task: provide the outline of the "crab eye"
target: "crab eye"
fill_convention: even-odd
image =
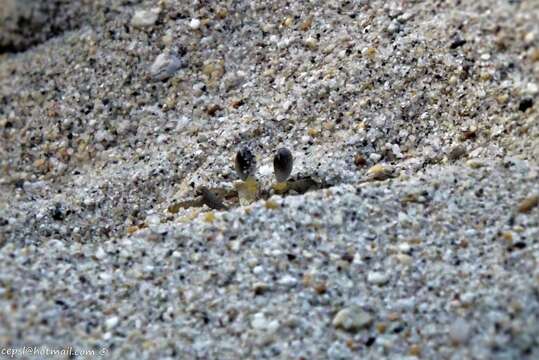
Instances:
[[[279,183],[286,181],[290,175],[292,171],[293,167],[293,157],[291,152],[286,148],[279,148],[277,152],[274,157],[274,173],[276,178]]]
[[[246,180],[250,176],[254,176],[256,169],[256,158],[248,147],[243,147],[237,152],[235,160],[235,168],[241,180]]]

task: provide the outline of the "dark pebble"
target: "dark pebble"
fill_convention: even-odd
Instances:
[[[466,153],[466,147],[462,145],[456,145],[449,151],[448,155],[448,159],[452,161],[458,160],[459,158],[463,157]]]
[[[354,254],[346,253],[344,253],[341,257],[341,259],[350,263],[352,263],[354,259]]]
[[[57,203],[52,211],[52,213],[51,215],[54,220],[59,221],[60,221],[64,220],[65,216],[61,208],[61,204],[59,203]]]
[[[466,43],[466,40],[463,39],[459,37],[458,37],[453,40],[453,41],[450,45],[450,49],[455,49],[462,46]]]
[[[519,104],[519,109],[521,112],[525,112],[527,109],[532,107],[533,105],[533,99],[529,98],[525,98],[521,100]]]
[[[22,189],[23,189],[24,185],[24,180],[20,179],[18,179],[14,182],[15,188]]]

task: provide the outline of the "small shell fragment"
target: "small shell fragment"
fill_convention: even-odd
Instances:
[[[159,54],[150,68],[150,74],[154,80],[163,81],[169,78],[175,74],[183,65],[182,61],[175,56],[167,53],[161,53],[160,56]]]

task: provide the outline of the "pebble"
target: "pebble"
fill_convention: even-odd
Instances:
[[[412,257],[408,255],[403,253],[398,253],[400,254],[396,254],[395,257],[398,261],[404,265],[409,265],[412,263],[413,259]]]
[[[369,155],[369,159],[374,162],[378,162],[382,157],[382,155],[377,153],[372,153]]]
[[[317,40],[316,39],[312,37],[309,37],[305,39],[305,44],[308,48],[313,50],[317,48],[318,44]]]
[[[198,30],[200,28],[201,22],[199,19],[195,18],[193,18],[189,23],[189,27],[194,30]]]
[[[420,358],[421,356],[421,348],[419,345],[415,344],[411,346],[410,345],[409,351],[409,355],[415,357]]]
[[[403,253],[409,253],[411,251],[411,247],[409,243],[405,242],[401,243],[398,246],[399,251]]]
[[[153,8],[148,10],[142,9],[136,11],[131,20],[131,26],[138,28],[145,28],[153,26],[156,22],[159,16],[160,12],[160,8]]]
[[[254,314],[251,321],[251,325],[253,329],[263,331],[270,333],[274,333],[275,332],[279,329],[280,325],[278,320],[271,320],[267,319],[265,315],[262,313],[258,313]]]
[[[529,95],[533,96],[539,93],[539,86],[535,83],[528,83],[526,87],[525,92]]]
[[[378,164],[373,166],[367,171],[367,176],[372,180],[380,180],[378,181],[384,180],[390,178],[394,175],[394,170],[390,165]]]
[[[354,158],[354,163],[358,168],[361,167],[365,166],[367,163],[367,161],[363,155],[364,154],[358,153]]]
[[[354,354],[352,352],[346,345],[342,343],[337,341],[332,344],[327,350],[327,359],[332,360],[349,360],[354,358]]]
[[[256,275],[263,274],[265,270],[263,266],[259,265],[253,268],[253,273]]]
[[[460,144],[458,145],[457,145],[452,148],[451,149],[448,154],[448,159],[452,161],[458,160],[460,158],[466,154],[466,148],[464,145]]]
[[[531,97],[527,97],[522,99],[519,104],[519,110],[522,112],[524,112],[530,108],[533,107],[533,100]]]
[[[397,21],[393,21],[388,25],[386,30],[387,30],[388,33],[395,33],[399,31],[400,30],[400,26],[398,22]]]
[[[466,162],[466,166],[467,166],[473,169],[477,169],[483,167],[484,165],[483,161],[479,159],[471,159]]]
[[[296,285],[298,281],[296,278],[290,275],[286,275],[277,282],[281,285],[289,287],[292,287]]]
[[[527,213],[531,211],[531,210],[539,205],[539,195],[532,195],[522,200],[518,206],[518,212],[523,213]]]
[[[106,253],[102,247],[98,247],[98,248],[95,254],[96,258],[100,260],[104,259],[106,257]]]
[[[368,272],[367,281],[370,283],[378,285],[382,285],[388,282],[390,278],[390,276],[388,273],[376,271]]]
[[[161,220],[158,214],[151,214],[147,216],[145,220],[146,224],[150,226],[156,226],[160,224]]]
[[[471,331],[470,325],[463,319],[459,318],[450,326],[449,331],[449,336],[453,344],[462,344],[466,343],[469,339]]]
[[[114,328],[118,325],[119,321],[119,317],[115,316],[114,317],[108,318],[105,323],[105,326],[107,330],[110,330]]]
[[[342,309],[337,313],[332,322],[333,326],[349,332],[356,332],[362,329],[368,327],[372,323],[373,319],[371,315],[367,312],[357,306],[353,306]]]
[[[254,283],[252,288],[255,295],[261,295],[270,290],[270,286],[267,284],[263,282],[256,282],[258,283]]]
[[[413,296],[409,298],[405,298],[397,300],[394,304],[394,308],[397,310],[405,311],[409,311],[414,309],[416,305],[416,300]]]
[[[150,74],[154,80],[161,81],[165,80],[173,76],[183,65],[181,60],[175,56],[165,52],[158,55],[153,63],[150,68]]]

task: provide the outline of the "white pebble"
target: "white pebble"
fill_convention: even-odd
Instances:
[[[530,95],[534,95],[538,93],[539,91],[539,86],[535,83],[530,83],[532,82],[528,83],[526,89],[526,93]]]
[[[160,12],[160,8],[153,8],[148,10],[137,10],[133,16],[131,20],[131,25],[138,28],[141,28],[153,26],[157,20]]]
[[[332,322],[332,325],[337,328],[340,328],[346,331],[355,332],[359,331],[361,328],[368,327],[371,323],[373,319],[371,315],[360,308],[356,306],[352,306],[347,308],[342,309],[337,313]]]
[[[333,225],[340,226],[344,223],[342,222],[344,222],[342,213],[339,211],[337,211],[333,216]]]
[[[152,215],[148,215],[146,218],[146,223],[151,226],[155,226],[159,224],[160,224],[160,220],[159,215],[153,214]]]
[[[404,298],[400,299],[395,302],[394,307],[397,310],[401,310],[407,311],[412,310],[416,307],[416,302],[415,298],[411,297],[409,298]]]
[[[281,285],[287,286],[291,287],[297,284],[297,279],[290,275],[285,275],[284,277],[280,279],[278,283]]]
[[[263,313],[257,313],[253,315],[253,316],[251,323],[252,328],[256,330],[266,331],[270,333],[272,333],[276,331],[279,327],[279,322],[276,320],[270,321],[272,320],[267,319]]]
[[[373,162],[377,162],[383,157],[380,154],[376,153],[371,153],[369,156],[370,160],[372,160]]]
[[[328,359],[333,360],[353,359],[353,354],[349,348],[341,342],[339,341],[335,341],[328,349],[326,354]]]
[[[411,250],[411,246],[406,242],[402,242],[404,243],[399,244],[398,248],[400,252],[405,253],[409,253]]]
[[[237,240],[232,240],[234,241],[230,241],[229,244],[230,250],[232,250],[234,252],[238,252],[241,248],[241,241]]]
[[[535,33],[533,32],[528,32],[524,37],[524,41],[529,44],[533,42],[535,38]]]
[[[369,273],[367,277],[367,281],[370,283],[380,285],[387,283],[389,279],[389,275],[388,274],[383,272],[374,271]]]
[[[190,28],[194,30],[199,29],[201,24],[200,20],[196,18],[194,18],[190,21],[189,26]]]
[[[119,322],[119,317],[118,319],[117,315],[106,320],[105,325],[105,326],[108,330],[112,329],[117,326]]]
[[[106,253],[102,247],[99,247],[96,252],[95,255],[95,257],[100,260],[101,260],[106,257]]]
[[[112,274],[109,272],[102,272],[99,274],[99,278],[105,282],[108,283],[110,283],[112,279]]]
[[[465,320],[461,319],[457,319],[450,327],[449,331],[449,335],[452,341],[458,344],[466,343],[469,338],[471,330],[469,324]]]
[[[463,304],[468,304],[466,305],[472,304],[476,297],[476,294],[472,292],[464,292],[460,297],[460,299]]]
[[[389,33],[393,33],[398,32],[400,27],[398,22],[396,21],[392,21],[387,27],[387,32]]]
[[[402,158],[403,156],[401,152],[400,148],[398,144],[393,144],[392,146],[391,144],[391,149],[394,154],[397,158]]]

